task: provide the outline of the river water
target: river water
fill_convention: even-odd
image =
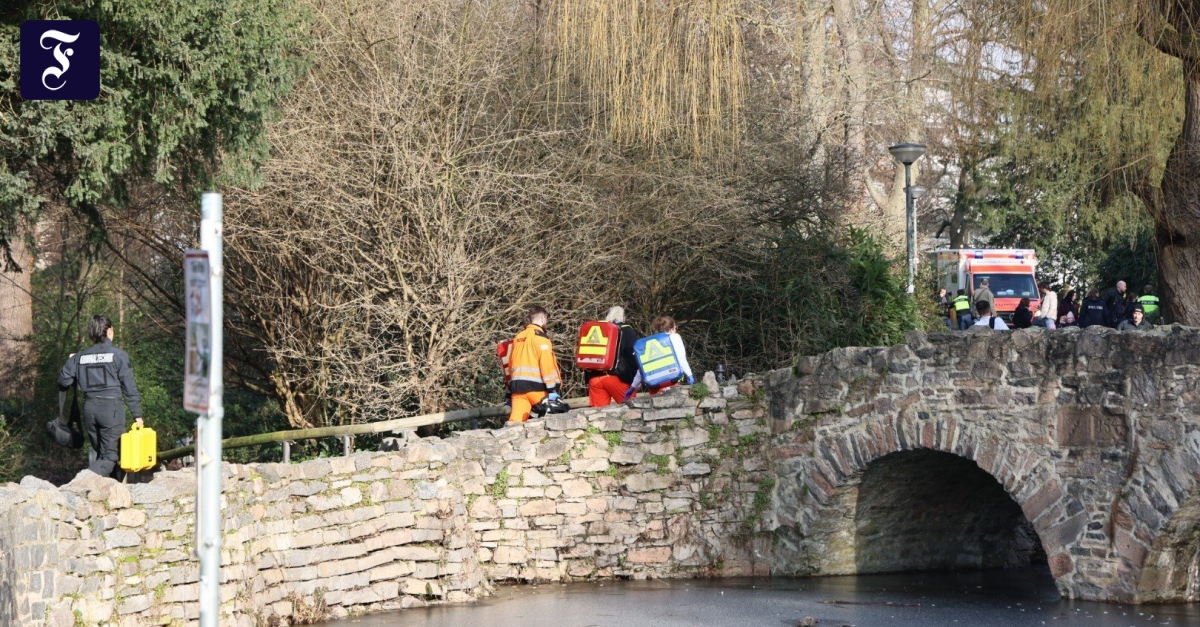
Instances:
[[[1018,627],[1048,625],[1068,625],[1104,627],[1138,627],[1154,625],[1200,625],[1200,605],[1128,606],[1062,600],[1058,595],[1047,567],[950,573],[918,573],[794,579],[736,579],[625,581],[595,583],[498,586],[495,595],[473,604],[433,607],[326,622],[327,627],[671,627],[692,625],[794,627],[805,618],[815,618],[821,627],[918,626]]]

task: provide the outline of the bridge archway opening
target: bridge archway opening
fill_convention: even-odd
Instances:
[[[922,449],[891,453],[872,461],[864,470],[857,492],[855,511],[855,556],[857,572],[868,573],[1020,567],[1046,563],[1046,556],[1040,538],[1020,507],[997,480],[971,460],[941,451]]]

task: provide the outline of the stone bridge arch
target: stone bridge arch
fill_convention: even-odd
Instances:
[[[1137,452],[1142,459],[1132,473],[1130,483],[1140,488],[1129,491],[1114,509],[1114,542],[1128,558],[1121,565],[1129,580],[1137,582],[1132,595],[1138,602],[1200,602],[1200,465],[1200,432],[1192,425],[1181,425],[1185,432],[1179,433],[1168,424],[1159,424],[1160,435],[1179,441],[1181,445],[1169,449],[1160,442],[1152,442],[1149,450]]]
[[[863,479],[883,461],[925,450],[967,460],[995,479],[1016,503],[1040,539],[1059,590],[1067,597],[1128,602],[1200,600],[1200,329],[1165,327],[1150,333],[1117,333],[1106,329],[910,335],[905,344],[891,347],[839,349],[821,356],[801,358],[793,369],[771,373],[766,379],[777,478],[772,511],[777,543],[772,572],[794,575],[859,573],[857,510]]]
[[[858,535],[861,484],[871,466],[905,452],[936,451],[973,463],[992,478],[1015,503],[1036,532],[1056,577],[1070,573],[1070,547],[1083,530],[1081,512],[1064,504],[1061,482],[1053,462],[1042,456],[1040,451],[1020,446],[991,429],[963,423],[949,416],[920,418],[903,413],[873,419],[846,430],[813,433],[812,450],[816,455],[795,457],[780,466],[775,523],[779,525],[777,549],[777,570],[782,574],[846,574],[864,572]],[[899,560],[894,568],[870,568],[874,571],[921,569]],[[946,464],[931,465],[927,468],[932,472]],[[961,564],[965,566],[983,566],[987,564]]]

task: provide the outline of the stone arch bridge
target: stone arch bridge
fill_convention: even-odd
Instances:
[[[1046,559],[1062,594],[1074,598],[1128,602],[1197,601],[1200,564],[1200,330],[1175,326],[1137,334],[1103,329],[910,335],[906,344],[884,348],[849,348],[801,359],[793,369],[771,373],[765,381],[772,424],[772,456],[777,483],[772,502],[776,540],[772,574],[839,574],[944,568],[1010,566]]]
[[[704,387],[678,388],[605,408],[579,410],[501,429],[460,431],[447,438],[411,438],[397,450],[291,463],[227,464],[224,470],[222,624],[250,627],[322,605],[335,617],[478,598],[496,581],[576,581],[614,578],[809,575],[1016,566],[1045,561],[1064,596],[1126,602],[1197,601],[1200,593],[1200,329],[1168,327],[1147,332],[1088,330],[913,334],[898,347],[841,349],[800,360],[795,367],[723,386],[707,373]],[[85,471],[62,487],[31,477],[0,487],[0,625],[197,625],[198,569],[192,550],[195,479],[191,471],[161,471],[144,483],[121,484]]]

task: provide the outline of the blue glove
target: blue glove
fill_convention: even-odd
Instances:
[[[695,381],[693,375],[688,375],[687,378],[687,384],[690,385],[694,385]]]
[[[549,401],[556,401],[560,399],[560,395],[556,392],[551,392],[547,397]]]

